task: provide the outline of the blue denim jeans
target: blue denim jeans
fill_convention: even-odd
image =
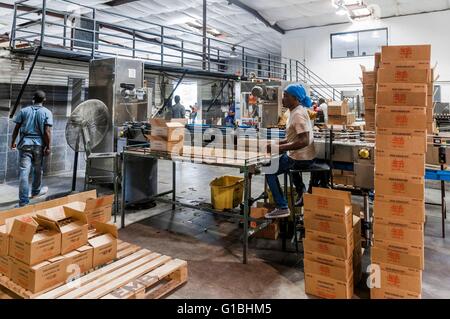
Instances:
[[[42,170],[43,158],[43,146],[23,146],[19,151],[19,206],[24,206],[29,204],[29,196],[30,192],[29,179],[30,171],[32,174],[32,195],[38,195],[41,189]]]
[[[287,154],[282,154],[279,159],[279,164],[278,171],[274,174],[267,174],[266,177],[267,183],[270,189],[277,207],[278,208],[283,209],[288,208],[288,203],[284,195],[278,179],[278,175],[286,173],[291,169],[299,169],[297,170],[305,169],[311,166],[314,162],[313,160],[301,161],[294,160],[290,158]],[[296,189],[297,193],[301,196],[306,189],[301,177],[298,173],[293,175],[293,183]]]

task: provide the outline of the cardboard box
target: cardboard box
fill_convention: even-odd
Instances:
[[[371,113],[372,111],[374,116],[375,116],[376,102],[376,98],[370,99],[371,98],[367,99],[365,97],[364,102],[364,106],[365,114],[366,114],[370,111]]]
[[[7,256],[0,256],[0,274],[2,274],[10,278],[11,276],[11,268],[12,266],[11,261],[11,257]]]
[[[426,103],[427,108],[431,109],[434,108],[435,105],[434,100],[432,95],[427,95],[427,105]]]
[[[347,281],[340,281],[315,274],[305,273],[305,292],[312,295],[323,298],[330,299],[351,299],[353,295],[353,276]]]
[[[352,233],[351,213],[349,219],[351,223],[335,222],[329,220],[321,219],[314,218],[311,213],[307,213],[304,217],[304,225],[307,230],[315,230],[321,232],[339,235],[343,236],[347,236]]]
[[[352,125],[356,120],[356,115],[353,113],[347,113],[347,115],[328,115],[328,124],[331,125]]]
[[[431,75],[430,73],[430,69],[414,69],[407,67],[402,67],[398,64],[396,68],[380,68],[378,71],[378,83],[384,84],[385,83],[427,83]]]
[[[376,112],[377,122],[377,127],[384,128],[388,128],[419,129],[426,129],[427,109],[420,107],[398,106],[394,107],[384,106],[377,106]]]
[[[332,101],[328,103],[328,107],[327,109],[328,115],[347,115],[348,112],[349,114],[349,107],[347,101]]]
[[[376,92],[377,86],[374,84],[366,84],[368,85],[363,85],[363,94],[364,98],[375,98],[376,96]]]
[[[151,137],[157,137],[161,140],[168,142],[176,142],[184,139],[184,134],[185,124],[175,121],[171,121],[169,122],[163,119],[150,119],[151,129]]]
[[[15,219],[10,234],[10,238],[9,255],[22,262],[28,265],[34,265],[59,255],[61,251],[61,235],[55,225],[48,224],[43,224],[38,220],[33,219],[32,217],[23,218],[19,218]]]
[[[423,224],[419,223],[410,222],[406,222],[402,220],[388,219],[381,217],[374,216],[374,237],[385,240],[395,242],[408,243],[413,245],[422,246],[424,245],[424,233]]]
[[[272,223],[262,230],[261,230],[254,234],[256,238],[261,238],[273,240],[277,240],[280,232],[279,225],[279,223],[277,222],[272,222]]]
[[[341,246],[319,241],[313,240],[307,237],[303,241],[304,251],[307,251],[319,253],[319,254],[333,256],[342,259],[349,259],[352,255],[352,248],[349,253],[348,247]]]
[[[338,224],[342,224],[346,229],[351,230],[352,226],[352,208],[349,206],[345,206],[345,210],[346,211],[342,212],[337,209],[333,212],[334,211],[328,211],[318,210],[313,208],[311,209],[309,205],[305,205],[304,212],[304,217],[311,220],[316,220],[333,222]],[[315,195],[308,194],[304,194],[304,199],[306,202],[306,197],[309,197],[308,200]],[[343,176],[346,177],[348,176]]]
[[[427,82],[431,80],[432,73],[432,69],[430,67],[430,60],[426,61],[410,61],[400,60],[398,61],[390,61],[382,62],[380,66],[381,69],[385,69],[406,70],[428,70],[429,76],[429,78],[427,78]]]
[[[156,151],[172,153],[178,155],[182,155],[183,153],[184,140],[181,140],[173,142],[169,142],[158,136],[150,136],[150,147],[152,151]]]
[[[405,291],[397,289],[385,288],[387,289],[377,288],[373,288],[369,290],[371,295],[370,294],[371,299],[421,299],[421,294],[418,294],[413,292]]]
[[[382,46],[382,63],[388,62],[392,62],[399,61],[403,62],[408,61],[431,61],[431,45],[410,45],[406,46]]]
[[[86,192],[81,192],[73,194],[67,196],[68,200],[68,203],[75,202],[85,202],[89,199],[92,199],[97,198],[97,190],[93,189],[95,190],[84,191]]]
[[[378,105],[393,106],[420,106],[425,107],[427,104],[427,84],[416,84],[394,83],[389,83],[383,84],[379,83],[378,87],[376,100]]]
[[[317,263],[331,266],[337,268],[341,269],[341,271],[345,273],[345,278],[350,278],[352,271],[352,259],[350,258],[345,259],[323,254],[318,253],[313,251],[309,251],[305,250],[304,253],[304,260],[308,260]]]
[[[424,223],[425,219],[425,208],[424,199],[415,199],[378,194],[375,198],[374,205],[374,216],[389,219],[401,219],[405,221],[409,221],[419,223]]]
[[[422,271],[414,268],[398,266],[389,264],[379,264],[380,269],[381,273],[380,280],[381,278],[380,287],[382,289],[398,289],[406,291],[413,292],[417,294],[421,294],[422,286]]]
[[[349,277],[353,275],[353,268],[350,268],[350,273],[347,272],[346,269],[312,261],[304,259],[304,274],[314,274],[341,281],[347,282],[349,279]]]
[[[106,223],[111,220],[112,211],[112,207],[114,199],[114,195],[108,195],[97,198],[88,198],[83,201],[78,201],[72,202],[63,206],[85,213],[87,217],[88,225],[91,226],[96,222]]]
[[[93,268],[93,247],[87,245],[81,247],[74,251],[68,253],[64,255],[66,261],[66,265],[65,276],[66,278],[75,272],[78,274],[82,274],[88,271]]]
[[[353,234],[351,233],[345,236],[343,235],[338,235],[319,231],[309,228],[305,224],[306,232],[306,238],[313,241],[339,246],[345,248],[345,258],[349,258],[352,254],[354,249]],[[339,256],[333,255],[339,257]]]
[[[324,188],[312,187],[312,194],[306,193],[304,195],[304,199],[305,203],[304,205],[305,209],[312,210],[319,212],[324,212],[339,213],[346,214],[352,206],[351,197],[351,193],[349,192],[335,190]]]
[[[373,239],[374,245],[371,252],[372,263],[384,263],[419,269],[424,270],[424,246],[420,246],[412,245],[407,243],[393,242],[381,239],[375,238]]]
[[[252,218],[259,219],[265,218],[265,216],[269,211],[270,213],[270,209],[265,207],[251,207],[250,213],[250,217]]]
[[[365,85],[373,85],[377,83],[377,73],[374,71],[363,71],[362,74],[362,83]]]
[[[117,258],[117,243],[118,233],[116,225],[97,222],[94,222],[94,226],[97,233],[94,237],[88,239],[88,243],[93,249],[93,268],[105,264]]]
[[[88,236],[88,229],[87,216],[82,212],[73,209],[69,207],[60,206],[52,209],[36,212],[36,218],[38,219],[43,223],[51,223],[58,229],[61,234],[61,254],[65,254],[87,244]]]
[[[19,216],[22,216],[28,214],[32,214],[34,211],[32,204],[27,206],[4,211],[0,211],[0,225],[5,225],[6,220],[12,218]]]
[[[25,289],[30,291],[33,293],[37,293],[46,289],[62,283],[65,281],[65,268],[66,264],[63,256],[58,256],[33,266],[28,265],[13,258],[11,259],[12,263],[11,272],[11,279],[17,284]]]
[[[414,149],[417,153],[425,153],[427,146],[427,142],[426,138],[427,134],[426,130],[395,129],[377,128],[376,143],[377,149],[394,150],[409,152]]]
[[[375,171],[375,188],[378,194],[386,195],[391,196],[397,196],[415,198],[420,199],[424,198],[425,192],[425,185],[423,176],[414,176],[403,174],[385,174]]]
[[[388,174],[392,173],[396,174],[398,173],[422,176],[425,174],[425,153],[406,153],[403,151],[397,151],[378,149],[377,147],[376,151],[375,164],[375,171],[383,172],[384,174]]]
[[[9,255],[8,254],[9,248],[9,234],[7,231],[6,225],[2,225],[1,227],[0,225],[0,257]]]

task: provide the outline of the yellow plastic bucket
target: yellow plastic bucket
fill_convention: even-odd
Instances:
[[[244,180],[242,177],[230,176],[223,176],[218,178],[217,178],[210,182],[211,194],[211,199],[212,205],[214,209],[222,211],[228,209],[232,209],[238,206],[242,202],[243,198],[244,184]]]

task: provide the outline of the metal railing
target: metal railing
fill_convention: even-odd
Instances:
[[[62,53],[67,52],[72,56],[82,56],[88,58],[96,58],[108,56],[117,56],[144,60],[147,64],[165,67],[175,67],[200,70],[248,77],[252,75],[261,78],[303,82],[309,86],[313,95],[333,100],[340,99],[340,93],[300,61],[283,57],[240,45],[234,45],[213,37],[207,37],[204,45],[203,36],[194,32],[161,25],[137,18],[133,18],[119,13],[79,4],[69,0],[45,0],[38,6],[28,4],[31,0],[15,1],[10,43],[12,50],[19,50],[41,47],[44,52],[51,50]]]

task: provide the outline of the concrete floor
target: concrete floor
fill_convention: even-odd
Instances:
[[[126,220],[127,226],[118,233],[121,239],[141,246],[148,249],[188,261],[189,280],[186,284],[171,294],[168,298],[290,298],[308,298],[304,291],[304,284],[301,258],[294,253],[281,252],[281,242],[262,239],[254,239],[250,240],[249,262],[246,266],[242,264],[242,246],[240,240],[242,230],[234,220],[189,209],[177,209],[174,214],[168,205],[159,204],[153,209],[134,212],[128,212]],[[426,268],[423,274],[423,298],[450,298],[450,239],[441,239],[441,230],[440,207],[427,206],[427,221],[425,233],[425,248]],[[177,191],[178,199],[189,202],[210,201],[209,183],[214,177],[238,174],[238,170],[187,164],[178,164]],[[70,175],[55,177],[49,177],[44,180],[50,188],[50,195],[70,189],[71,181]],[[171,175],[171,163],[159,161],[159,192],[170,189]],[[440,191],[433,189],[427,189],[426,201],[440,202]],[[369,293],[363,281],[356,290],[354,298],[368,298]],[[253,181],[253,195],[257,195],[262,191],[263,179],[257,176]],[[363,259],[363,269],[369,262],[369,251],[366,250]],[[14,187],[18,186],[13,183],[7,186]],[[355,201],[362,200],[354,196]]]

